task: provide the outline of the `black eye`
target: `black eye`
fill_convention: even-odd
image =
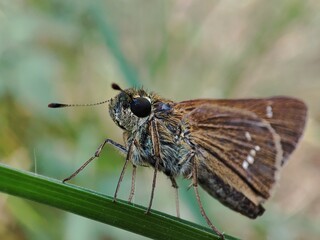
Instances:
[[[133,99],[130,105],[131,112],[132,111],[137,117],[141,117],[142,118],[147,116],[150,115],[151,111],[151,102],[146,98],[142,97],[138,97],[138,98]]]

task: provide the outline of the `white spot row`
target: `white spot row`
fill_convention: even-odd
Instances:
[[[257,145],[253,148],[255,149],[251,149],[248,156],[247,157],[243,162],[242,165],[243,168],[246,169],[248,168],[250,164],[253,164],[255,160],[254,157],[256,156],[256,152],[261,150],[260,146]]]

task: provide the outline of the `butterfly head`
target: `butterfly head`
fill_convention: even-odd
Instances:
[[[128,131],[132,131],[135,127],[139,121],[139,120],[147,118],[151,114],[152,106],[151,99],[145,91],[141,89],[137,90],[132,88],[123,90],[116,84],[112,84],[112,88],[121,92],[109,101],[109,113],[114,122],[121,128]]]

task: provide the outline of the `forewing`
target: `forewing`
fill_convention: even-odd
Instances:
[[[245,110],[255,114],[258,118],[263,119],[268,122],[275,131],[280,137],[281,146],[283,151],[283,156],[281,164],[284,164],[295,148],[303,132],[305,126],[307,114],[307,107],[303,102],[297,99],[288,97],[271,97],[273,98],[257,99],[248,99],[226,100],[215,100],[209,99],[185,101],[177,104],[177,108],[185,109],[186,112],[190,112],[202,105],[211,106],[212,108],[219,107],[226,107],[241,110]]]
[[[189,113],[185,115],[184,120],[190,129],[190,142],[194,145],[200,160],[202,159],[207,168],[215,172],[221,179],[225,179],[227,184],[240,191],[249,186],[253,192],[263,199],[267,199],[270,195],[270,190],[274,184],[276,179],[277,171],[279,169],[282,157],[282,150],[279,136],[268,122],[249,111],[223,106],[205,104],[196,108]],[[258,203],[252,193],[250,193],[252,201]]]

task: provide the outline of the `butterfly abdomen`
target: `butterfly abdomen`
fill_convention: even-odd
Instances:
[[[248,217],[253,219],[263,214],[265,210],[260,203],[257,205],[250,200],[242,193],[233,188],[216,175],[215,173],[211,171],[204,165],[200,164],[198,170],[202,174],[198,174],[198,182],[202,188],[208,192],[212,196],[221,202],[221,203],[235,211],[236,211]]]

